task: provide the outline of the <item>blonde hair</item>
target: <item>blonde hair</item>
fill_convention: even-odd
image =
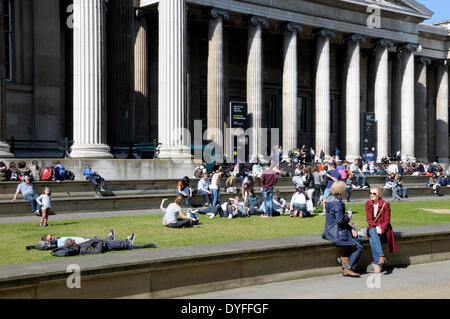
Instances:
[[[380,198],[382,196],[383,192],[383,187],[380,185],[374,185],[370,187],[370,190],[377,190],[377,192]]]
[[[181,196],[177,196],[175,200],[175,202],[177,205],[181,205],[182,201],[183,200]]]
[[[346,186],[345,182],[341,181],[338,181],[333,183],[330,190],[332,194],[337,195],[342,195],[344,194],[346,190]]]

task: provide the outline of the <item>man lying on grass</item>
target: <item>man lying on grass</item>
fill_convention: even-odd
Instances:
[[[85,241],[91,239],[91,238],[82,236],[69,236],[57,237],[57,238],[51,234],[46,234],[40,239],[43,241],[51,243],[54,246],[59,248],[64,246],[65,241],[69,238],[74,239],[77,244]],[[114,229],[111,229],[110,232],[106,238],[102,238],[100,239],[109,240],[114,240],[115,238],[115,234]],[[127,238],[129,240],[133,240],[134,238],[134,233]],[[98,238],[96,235],[94,238]]]
[[[141,245],[133,245],[134,237],[133,235],[131,239],[128,238],[124,240],[116,240],[95,238],[93,239],[86,239],[85,241],[78,243],[73,239],[69,238],[65,241],[64,246],[65,248],[74,250],[74,255],[85,254],[98,254],[107,252],[115,250],[129,250],[147,248],[155,248],[157,243],[153,243]]]

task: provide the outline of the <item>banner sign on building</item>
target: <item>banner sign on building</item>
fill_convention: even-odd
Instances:
[[[377,143],[377,125],[375,117],[375,113],[371,112],[364,112],[361,116],[361,138],[362,136],[361,145],[361,155],[364,161],[369,161],[376,160],[377,151],[376,147]]]

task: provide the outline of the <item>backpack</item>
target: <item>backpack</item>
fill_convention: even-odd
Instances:
[[[74,248],[58,247],[60,248],[53,249],[52,254],[52,256],[61,257],[74,256],[78,254],[78,250]]]
[[[44,169],[41,174],[41,180],[44,181],[51,181],[53,178],[53,173],[52,169],[47,167],[47,168]]]
[[[73,172],[69,170],[67,170],[65,175],[65,179],[68,180],[74,180],[75,178],[75,176]]]
[[[60,164],[59,163],[56,167],[55,172],[59,178],[63,180],[64,178],[65,180],[66,171],[64,165]]]
[[[40,241],[36,244],[35,248],[38,250],[43,250],[43,251],[47,250],[51,250],[57,248],[56,244],[52,244],[51,242],[47,241]]]

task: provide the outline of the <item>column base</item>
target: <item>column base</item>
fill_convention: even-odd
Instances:
[[[158,158],[163,159],[192,159],[191,151],[189,147],[185,146],[180,146],[162,145],[159,149],[159,151]]]
[[[110,147],[104,144],[74,144],[71,149],[70,157],[73,158],[113,158],[113,156],[110,152]]]
[[[361,157],[358,155],[347,155],[345,159],[346,160],[350,163],[354,162],[355,159],[359,159]]]
[[[10,145],[7,144],[7,143],[0,141],[0,158],[12,158],[16,156],[10,152]]]
[[[416,158],[412,156],[408,156],[402,155],[401,159],[403,163],[404,162],[415,162],[416,160]]]

